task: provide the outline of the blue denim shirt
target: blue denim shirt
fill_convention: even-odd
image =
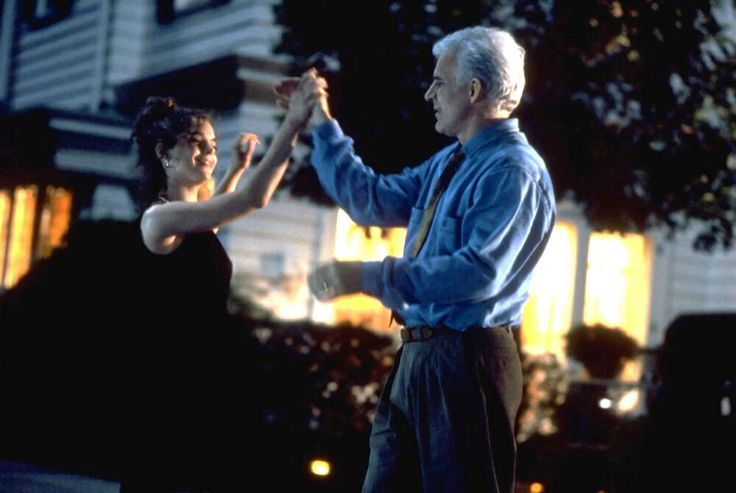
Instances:
[[[378,175],[354,154],[352,139],[344,135],[337,122],[331,121],[313,129],[312,162],[327,193],[360,225],[403,226],[408,228],[403,258],[388,257],[383,260],[363,263],[361,282],[364,292],[379,299],[384,305],[398,312],[407,325],[445,326],[460,330],[473,327],[520,323],[523,304],[528,297],[531,274],[550,236],[555,219],[555,204],[552,186],[545,164],[520,131],[516,118],[494,122],[474,136],[463,148],[465,158],[438,204],[429,233],[417,257],[408,257],[434,185],[458,143],[446,147],[418,166],[391,175]]]

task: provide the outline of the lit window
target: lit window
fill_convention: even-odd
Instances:
[[[338,214],[335,234],[336,240],[335,257],[340,260],[381,260],[387,256],[402,257],[406,231],[402,228],[361,227],[355,224],[344,211],[340,210]],[[390,312],[376,299],[363,294],[357,294],[338,298],[332,304],[335,323],[346,322],[369,327],[378,330],[388,330],[390,316]]]
[[[8,233],[10,214],[10,207],[11,203],[10,192],[7,190],[0,190],[0,287],[2,287],[5,272],[7,244]]]
[[[644,236],[636,234],[593,233],[589,241],[583,317],[584,323],[588,325],[598,324],[620,328],[642,345],[645,344],[649,313],[650,291],[651,248],[650,243]]]
[[[59,187],[47,186],[46,192],[41,214],[39,230],[39,240],[37,245],[36,256],[39,258],[44,258],[49,256],[55,248],[62,246],[64,236],[68,230],[71,217],[72,195],[68,190]]]
[[[534,272],[530,289],[530,296],[523,310],[522,323],[522,346],[525,352],[533,354],[550,353],[561,355],[563,347],[563,337],[571,325],[577,254],[578,233],[574,224],[559,221],[555,226],[544,253]]]
[[[33,261],[50,255],[55,248],[61,246],[70,223],[72,204],[72,193],[66,189],[50,186],[40,189],[37,185],[19,186],[11,190],[0,190],[0,288],[11,288],[29,269]]]
[[[14,192],[11,212],[10,231],[7,253],[6,270],[4,277],[4,286],[9,287],[15,284],[27,271],[30,267],[32,256],[32,250],[33,234],[38,188],[33,186],[17,187]]]

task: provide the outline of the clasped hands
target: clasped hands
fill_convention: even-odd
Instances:
[[[273,86],[277,104],[281,108],[295,114],[295,118],[314,127],[331,119],[327,98],[327,83],[325,79],[317,74],[316,69],[312,68],[303,73],[301,77],[291,77],[282,79]],[[306,103],[295,110],[293,103],[301,103],[294,96],[297,95],[302,96]]]
[[[331,118],[327,101],[327,84],[324,78],[320,77],[315,69],[309,69],[299,78],[285,78],[273,86],[277,99],[277,103],[280,108],[288,110],[287,119],[292,115],[295,121],[307,122],[312,125],[318,125],[327,121]],[[309,288],[318,300],[327,301],[339,296],[361,292],[361,262],[333,260],[320,266],[310,273],[307,279]]]
[[[360,292],[361,290],[361,275],[362,263],[357,261],[343,261],[333,260],[333,261],[323,264],[309,274],[307,279],[310,290],[319,301],[327,301],[339,296]]]

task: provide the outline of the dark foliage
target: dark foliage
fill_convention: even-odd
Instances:
[[[136,224],[111,221],[93,223],[80,221],[70,233],[67,247],[57,250],[51,257],[36,264],[17,286],[0,296],[0,386],[3,390],[3,405],[0,411],[0,458],[34,462],[52,468],[120,479],[136,452],[126,440],[130,432],[131,412],[145,408],[145,404],[129,400],[132,385],[149,348],[150,314],[142,313],[140,299],[147,276],[137,262],[142,248]],[[220,467],[222,456],[234,462],[240,479],[267,482],[277,490],[314,491],[358,491],[367,463],[369,420],[387,371],[393,363],[394,340],[359,327],[328,327],[304,321],[287,323],[253,318],[243,302],[233,300],[233,311],[227,322],[233,334],[227,348],[219,348],[221,356],[237,360],[222,366],[239,372],[227,378],[229,393],[249,405],[245,413],[235,416],[227,409],[217,410],[221,420],[216,429],[230,429],[233,433],[246,433],[236,449],[204,451],[215,459],[214,467]],[[325,458],[333,463],[333,475],[318,481],[306,472],[307,462],[314,458]],[[181,475],[181,489],[191,488],[209,469]],[[214,424],[191,422],[186,434]],[[212,388],[223,388],[222,382],[212,382]],[[148,374],[147,379],[161,380],[159,375]]]
[[[519,113],[525,131],[547,161],[559,197],[572,196],[584,210],[594,229],[639,231],[656,224],[665,224],[673,233],[695,218],[705,224],[695,246],[704,249],[732,244],[736,205],[733,191],[736,178],[736,124],[734,100],[736,42],[726,26],[717,22],[723,8],[707,0],[654,2],[650,0],[576,2],[571,0],[469,1],[460,3],[440,0],[414,1],[370,1],[355,5],[337,0],[310,2],[286,0],[276,9],[278,21],[286,27],[278,51],[293,54],[300,68],[321,63],[326,67],[334,114],[356,142],[358,153],[379,172],[391,172],[421,162],[438,148],[444,139],[433,132],[433,115],[423,97],[433,69],[431,45],[439,36],[459,28],[480,23],[504,27],[513,32],[528,51],[527,88]],[[323,197],[309,167],[295,174],[292,186],[298,193]]]
[[[590,326],[580,325],[571,329],[566,336],[567,345],[566,350],[567,355],[583,364],[591,377],[605,379],[615,378],[622,369],[626,361],[635,357],[638,353],[638,345],[636,341],[620,329],[597,325]]]

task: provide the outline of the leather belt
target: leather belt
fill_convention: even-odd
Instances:
[[[445,327],[439,327],[435,328],[426,326],[422,326],[418,327],[414,327],[402,328],[400,331],[400,336],[403,343],[412,342],[424,340],[443,335],[454,334],[452,333],[458,334],[461,332]]]
[[[400,335],[402,343],[421,341],[444,335],[455,334],[462,334],[476,329],[469,329],[465,331],[460,331],[444,327],[436,327],[420,326],[418,327],[405,327],[400,330]],[[502,325],[484,328],[490,330],[500,329],[508,331],[509,333],[513,335],[513,330],[519,326],[506,325]]]

